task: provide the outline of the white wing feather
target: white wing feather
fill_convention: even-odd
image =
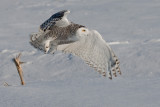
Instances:
[[[69,44],[65,46],[63,47],[65,48],[60,48],[60,45],[58,49],[59,50],[61,50],[68,53],[71,53],[80,57],[91,67],[92,67],[97,71],[101,73],[105,72],[109,70],[110,72],[111,68],[111,64],[116,62],[113,59],[112,53],[113,53],[111,49],[107,44],[102,38],[100,34],[96,31],[91,32],[94,34],[90,35],[89,35],[84,38],[83,38],[76,42]]]

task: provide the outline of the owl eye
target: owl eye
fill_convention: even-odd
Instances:
[[[87,30],[83,29],[82,32],[85,32]]]

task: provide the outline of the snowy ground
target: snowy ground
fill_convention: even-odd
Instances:
[[[0,107],[160,107],[160,62],[159,58],[160,52],[160,0],[81,0],[15,0],[2,0],[0,4],[0,73]],[[109,42],[112,48],[120,59],[121,65],[122,76],[119,76],[110,80],[101,76],[86,64],[79,58],[71,55],[58,52],[54,55],[46,55],[30,46],[29,41],[29,34],[33,32],[37,32],[39,25],[54,13],[60,10],[66,9],[71,11],[69,18],[71,21],[85,25],[89,28],[98,30],[106,41]],[[21,86],[18,74],[15,66],[11,59],[21,52],[22,52],[22,57],[21,59],[27,63],[23,65],[24,77],[26,84],[25,86]],[[12,86],[4,87],[4,81]]]

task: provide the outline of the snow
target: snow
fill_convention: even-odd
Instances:
[[[0,107],[77,107],[159,107],[160,91],[160,62],[159,58],[160,52],[160,7],[160,0],[81,0],[22,0],[2,0],[0,4],[0,49]],[[54,13],[66,9],[72,11],[68,17],[72,21],[84,25],[91,29],[96,29],[101,33],[103,37],[110,45],[120,60],[120,66],[122,74],[112,80],[101,76],[98,72],[96,72],[82,61],[80,58],[69,54],[64,54],[60,52],[57,52],[53,55],[45,54],[33,48],[29,43],[29,34],[38,31],[38,27],[42,23]],[[22,53],[21,61],[27,62],[22,66],[26,85],[21,87],[18,74],[15,66],[12,60],[17,54]],[[10,86],[3,86],[6,81]]]

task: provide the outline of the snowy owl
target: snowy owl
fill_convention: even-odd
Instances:
[[[119,66],[119,61],[113,51],[98,32],[95,30],[91,30],[86,27],[82,25],[76,24],[72,22],[71,22],[67,19],[67,15],[71,12],[67,10],[63,10],[52,15],[50,18],[40,25],[39,31],[38,33],[34,33],[30,35],[30,42],[34,47],[39,49],[45,52],[46,53],[53,53],[58,50],[59,51],[61,51],[65,53],[70,53],[74,55],[78,56],[86,62],[89,66],[93,68],[97,71],[104,76],[108,75],[107,76],[111,79],[112,79],[112,73],[116,78],[116,72],[119,72],[120,75],[121,73]]]

